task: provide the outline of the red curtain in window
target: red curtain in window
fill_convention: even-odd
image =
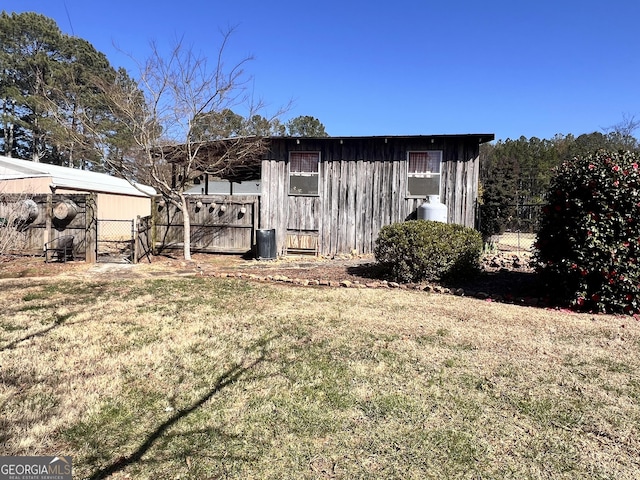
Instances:
[[[434,151],[432,152],[409,152],[409,173],[439,173],[440,169],[440,151]]]
[[[318,152],[290,152],[290,172],[301,173],[318,173],[319,154]]]

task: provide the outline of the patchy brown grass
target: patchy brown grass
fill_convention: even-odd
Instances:
[[[4,455],[72,454],[77,478],[640,478],[640,327],[635,319],[572,314],[414,291],[305,288],[210,278],[130,279],[3,279],[0,300],[0,443]]]

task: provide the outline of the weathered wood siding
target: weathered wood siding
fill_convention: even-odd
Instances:
[[[246,253],[252,250],[255,240],[255,232],[259,207],[259,198],[254,195],[243,196],[201,195],[190,195],[188,199],[191,225],[191,247],[193,252],[226,253]],[[183,247],[183,216],[181,211],[170,204],[161,207],[154,201],[153,213],[154,219],[154,242],[157,249],[171,249]],[[201,207],[197,206],[198,202],[202,203]]]
[[[141,259],[146,258],[150,263],[153,246],[153,219],[151,215],[142,217],[138,215],[136,222],[135,251],[134,254],[134,262],[138,263]]]
[[[73,255],[75,259],[84,259],[91,261],[91,249],[95,247],[88,244],[87,239],[91,238],[95,224],[95,194],[20,194],[4,194],[0,202],[0,218],[5,219],[1,223],[0,240],[11,238],[12,252],[31,255],[42,255],[45,243],[50,242],[57,238],[64,236],[73,236]],[[37,216],[21,229],[16,229],[14,225],[16,214],[20,209],[20,204],[26,200],[34,201],[37,207]],[[76,215],[68,221],[61,221],[55,218],[54,209],[60,202],[74,202]]]
[[[470,226],[474,225],[476,200],[478,191],[478,157],[479,147],[477,138],[388,138],[374,137],[363,139],[303,139],[299,142],[291,138],[272,139],[271,148],[262,163],[262,188],[260,218],[260,228],[275,228],[279,255],[283,253],[287,244],[287,235],[317,233],[320,253],[327,255],[345,253],[372,253],[380,229],[385,225],[406,220],[412,216],[425,199],[407,197],[407,151],[443,150],[443,162],[441,170],[441,201],[447,205],[449,222]],[[321,151],[319,171],[319,196],[289,196],[288,191],[288,153],[296,151]]]

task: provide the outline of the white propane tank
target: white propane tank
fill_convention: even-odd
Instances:
[[[429,195],[424,203],[419,206],[417,210],[417,218],[423,220],[429,220],[447,223],[447,207],[440,202],[439,195]]]

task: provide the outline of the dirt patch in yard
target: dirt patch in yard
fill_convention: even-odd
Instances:
[[[88,270],[91,265],[84,262],[74,261],[65,263],[59,262],[45,263],[44,257],[38,256],[0,255],[0,279],[34,277],[47,277],[51,276],[80,274]]]

